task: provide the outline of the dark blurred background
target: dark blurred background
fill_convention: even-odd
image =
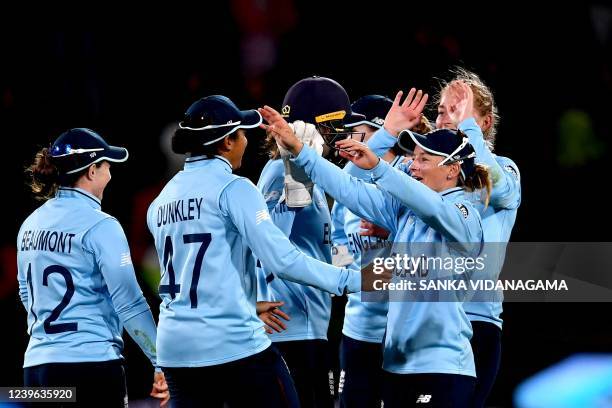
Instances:
[[[279,109],[285,92],[295,81],[313,74],[334,78],[344,86],[352,100],[372,92],[392,96],[400,89],[420,87],[431,95],[437,92],[437,78],[448,78],[448,69],[457,65],[476,71],[494,91],[501,116],[497,145],[498,153],[513,158],[522,172],[523,197],[512,241],[609,241],[610,217],[607,206],[605,172],[610,159],[612,76],[612,7],[603,3],[573,3],[551,10],[514,6],[502,10],[466,5],[452,9],[432,3],[431,7],[380,3],[372,4],[277,0],[238,0],[205,4],[199,9],[173,9],[160,18],[145,18],[139,13],[118,13],[98,23],[80,19],[79,24],[55,24],[53,29],[32,28],[28,23],[1,31],[0,98],[1,165],[8,186],[3,206],[0,245],[0,308],[4,311],[2,343],[5,351],[0,376],[0,386],[21,385],[23,353],[27,343],[25,315],[16,293],[15,238],[20,224],[38,204],[30,198],[23,171],[39,148],[47,145],[68,127],[89,127],[101,133],[110,143],[127,147],[131,156],[126,166],[113,166],[113,179],[105,194],[103,209],[117,217],[128,233],[139,278],[156,316],[155,270],[145,218],[147,206],[177,166],[177,158],[164,152],[164,135],[196,98],[218,93],[228,96],[244,109],[269,104]],[[557,304],[506,304],[502,367],[490,400],[492,406],[512,406],[512,392],[520,381],[575,352],[612,352],[611,303]],[[142,398],[148,393],[151,370],[141,353],[126,335],[130,398]],[[263,131],[252,131],[248,151],[240,173],[256,182],[266,159],[260,147]],[[435,105],[430,105],[426,116],[435,121]]]

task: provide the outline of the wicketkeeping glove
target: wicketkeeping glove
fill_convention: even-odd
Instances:
[[[285,167],[284,196],[288,207],[306,207],[312,203],[312,196],[313,184],[302,168],[293,163],[290,159],[291,154],[279,145],[279,150]],[[322,155],[324,141],[321,135],[319,134],[314,125],[306,123],[302,121],[296,121],[289,125],[297,136],[304,144],[316,150],[319,155]]]

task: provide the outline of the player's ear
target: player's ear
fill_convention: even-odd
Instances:
[[[97,171],[97,167],[96,164],[91,164],[88,168],[86,174],[86,175],[89,180],[93,180],[95,177]]]
[[[459,176],[460,172],[460,164],[458,163],[453,163],[449,166],[447,166],[448,168],[447,179],[450,180],[454,178]]]
[[[488,113],[482,118],[481,123],[482,121],[481,125],[480,123],[482,132],[485,132],[491,128],[493,121],[493,117],[492,113]]]
[[[229,135],[225,137],[219,145],[219,149],[222,151],[226,152],[231,151],[232,148],[234,143],[234,141],[230,136],[232,135]]]

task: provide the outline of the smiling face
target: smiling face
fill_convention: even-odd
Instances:
[[[440,102],[438,106],[438,114],[435,122],[436,128],[443,128],[452,129],[456,128],[457,124],[452,121],[449,114],[450,104],[450,99],[448,96],[447,88],[441,94]]]
[[[74,187],[80,188],[89,192],[102,201],[104,190],[111,179],[110,164],[108,161],[103,161],[98,163],[90,165],[79,178],[74,185]]]
[[[226,137],[226,154],[221,154],[229,160],[231,164],[234,171],[240,168],[245,151],[248,143],[245,132],[242,128],[236,131],[236,137],[232,138]]]
[[[437,192],[441,192],[450,188],[457,186],[458,179],[460,171],[458,163],[440,166],[438,165],[445,157],[428,153],[419,146],[416,146],[414,152],[414,159],[410,167],[410,170],[413,178],[421,182]]]

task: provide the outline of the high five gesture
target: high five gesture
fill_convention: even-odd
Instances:
[[[392,106],[385,119],[384,128],[391,134],[397,137],[402,130],[409,129],[418,124],[421,118],[423,110],[428,100],[428,94],[423,94],[422,90],[417,90],[412,87],[401,105],[400,102],[403,94],[402,90],[397,93]]]

